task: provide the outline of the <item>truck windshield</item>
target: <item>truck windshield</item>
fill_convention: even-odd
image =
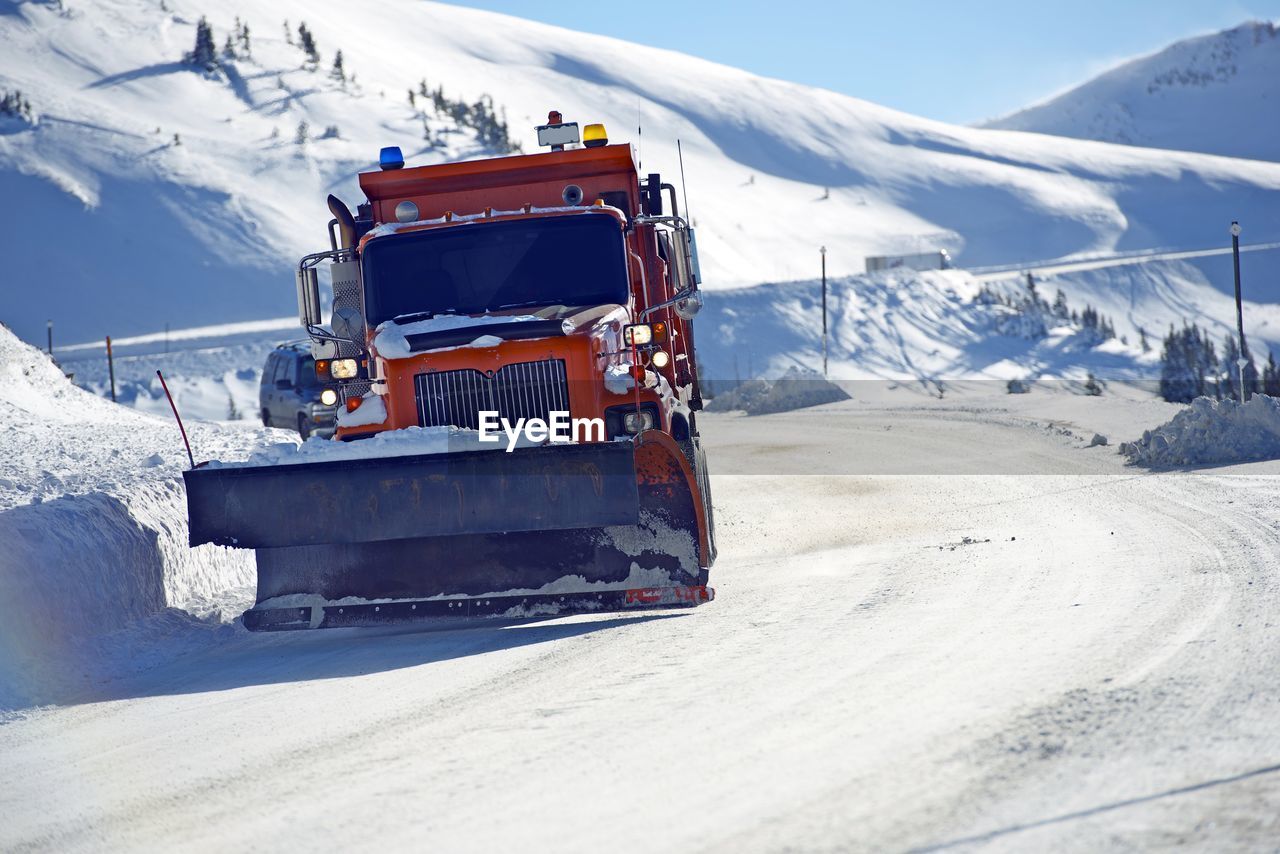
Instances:
[[[622,234],[617,221],[609,216],[585,214],[565,217],[462,225],[375,239],[367,245],[363,261],[368,319],[372,326],[402,316],[452,313],[473,314],[506,307],[540,305],[593,305],[628,302],[628,282]]]

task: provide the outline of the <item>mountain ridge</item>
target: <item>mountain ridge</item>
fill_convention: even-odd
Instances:
[[[1280,160],[1280,34],[1276,22],[1255,20],[1224,30],[1181,40],[1154,52],[1129,59],[1072,88],[1010,114],[982,123],[980,127],[1025,131],[1133,145],[1268,161]]]
[[[1131,249],[1206,245],[1235,217],[1247,220],[1251,240],[1280,236],[1279,164],[948,125],[828,91],[772,79],[676,53],[491,13],[415,0],[389,0],[368,16],[334,0],[246,0],[209,10],[192,0],[102,0],[88,8],[24,1],[1,16],[0,88],[21,90],[34,106],[35,121],[8,125],[0,134],[0,190],[28,213],[10,228],[19,252],[11,277],[44,284],[0,316],[29,341],[43,341],[45,319],[54,318],[62,341],[281,316],[293,307],[290,269],[298,256],[325,246],[326,194],[359,202],[355,173],[372,168],[381,145],[400,144],[414,165],[493,154],[457,119],[406,97],[420,81],[465,104],[489,94],[526,151],[537,150],[532,129],[554,107],[571,120],[605,122],[616,141],[633,141],[644,169],[677,179],[676,141],[680,139],[708,288],[810,278],[818,264],[818,246],[827,246],[832,273],[860,273],[863,256],[946,248],[963,266],[1004,263]],[[241,20],[252,28],[252,55],[223,59],[224,74],[205,74],[184,63],[201,16],[210,22],[218,46]],[[295,31],[303,20],[319,46],[319,63],[305,56]],[[348,79],[339,81],[328,72],[337,49],[342,49]]]

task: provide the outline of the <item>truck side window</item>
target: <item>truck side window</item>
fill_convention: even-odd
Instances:
[[[669,264],[671,256],[668,237],[666,233],[661,232],[657,233],[658,253],[661,259]]]
[[[273,353],[269,355],[262,373],[260,384],[264,386],[268,386],[273,385],[278,362],[278,357]]]

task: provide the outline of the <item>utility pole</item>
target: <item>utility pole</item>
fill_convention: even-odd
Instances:
[[[110,337],[106,336],[106,350],[109,368],[111,400],[116,403],[116,389],[114,375],[114,370],[113,357]]]
[[[50,357],[52,357],[52,335],[53,323],[51,319],[47,321],[47,352]]]
[[[1230,228],[1230,232],[1232,236],[1234,271],[1235,297],[1237,312],[1237,326],[1240,353],[1237,362],[1239,379],[1240,401],[1243,405],[1247,398],[1245,383],[1245,368],[1248,363],[1242,315],[1242,302],[1239,245],[1239,236],[1241,232],[1241,227],[1237,221],[1233,221]]]
[[[827,250],[823,245],[820,249],[822,277],[822,336],[823,370],[824,379],[828,374],[828,339],[827,302],[827,290],[825,257]]]

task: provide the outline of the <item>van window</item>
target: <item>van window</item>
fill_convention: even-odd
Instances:
[[[264,386],[274,385],[274,378],[278,365],[278,356],[274,353],[270,353],[262,373],[260,384]]]
[[[319,381],[316,375],[314,359],[310,356],[303,356],[297,360],[299,379],[295,384],[304,388],[316,387],[320,385]]]

